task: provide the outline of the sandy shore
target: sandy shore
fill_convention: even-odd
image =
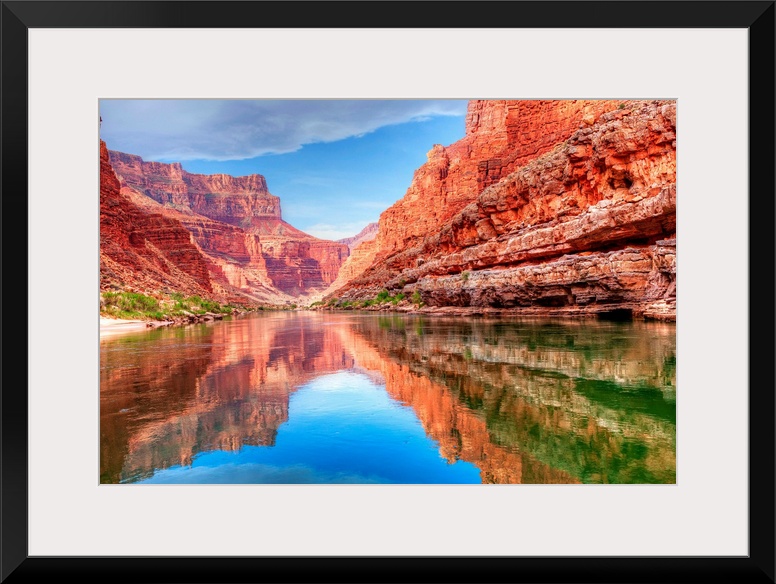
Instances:
[[[106,318],[101,316],[100,319],[100,338],[128,332],[134,332],[148,329],[146,322],[141,320],[127,320]]]

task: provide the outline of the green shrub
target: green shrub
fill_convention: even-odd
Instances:
[[[470,277],[470,272],[468,271],[464,271],[461,273],[461,277],[464,282],[468,281]]]
[[[101,310],[108,314],[121,318],[132,319],[140,317],[156,318],[155,314],[161,314],[159,301],[155,298],[138,293],[130,292],[106,292],[102,294]]]
[[[414,304],[419,305],[422,303],[421,296],[418,290],[415,290],[412,295],[411,299]]]
[[[208,312],[215,313],[231,313],[235,308],[229,304],[222,306],[217,302],[196,296],[186,297],[179,293],[170,293],[166,299],[159,299],[139,293],[129,292],[104,292],[102,295],[101,310],[113,316],[130,319],[147,318],[160,320],[175,316],[181,316],[186,313],[203,314]]]
[[[386,302],[391,298],[390,294],[387,290],[383,290],[377,295],[376,300],[378,303],[382,303]]]

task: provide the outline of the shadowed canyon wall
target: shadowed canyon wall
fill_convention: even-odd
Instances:
[[[208,294],[213,291],[206,260],[191,240],[190,234],[180,222],[161,213],[150,211],[139,206],[121,192],[119,181],[110,165],[109,156],[105,143],[100,141],[100,267],[101,289],[120,288],[128,283],[140,289],[158,289],[191,294]]]

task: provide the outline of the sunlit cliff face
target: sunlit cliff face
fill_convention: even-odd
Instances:
[[[269,192],[265,178],[258,174],[236,177],[223,174],[205,175],[189,173],[178,163],[147,162],[135,155],[108,150],[103,143],[105,177],[101,177],[102,185],[122,186],[112,199],[130,201],[144,212],[173,222],[183,234],[186,243],[199,258],[202,275],[205,281],[216,284],[214,292],[223,294],[229,299],[247,299],[262,302],[281,302],[322,291],[334,281],[349,252],[346,244],[318,239],[295,228],[282,219],[280,199]],[[113,279],[125,286],[133,286],[141,277],[142,269],[124,271]],[[104,230],[103,245],[108,246],[113,240],[111,230]],[[179,267],[175,256],[169,259],[173,267]],[[183,266],[191,271],[189,260]],[[161,233],[169,237],[163,229],[157,229]]]
[[[255,318],[152,332],[102,341],[101,346],[101,482],[134,481],[175,465],[189,465],[197,454],[218,450],[233,452],[250,445],[271,448],[289,415],[289,396],[312,380],[336,371],[358,371],[383,384],[391,399],[411,407],[427,435],[438,444],[439,456],[451,462],[462,460],[476,464],[485,483],[675,482],[675,328],[665,323],[631,323],[498,321],[316,313],[273,313]]]
[[[672,100],[587,101],[474,100],[469,103],[466,137],[448,147],[434,146],[402,199],[381,214],[376,242],[371,251],[372,260],[351,267],[348,282],[335,282],[328,294],[333,298],[352,300],[372,299],[383,289],[408,296],[417,294],[426,306],[507,309],[522,315],[568,316],[624,310],[652,319],[676,321],[676,103]]]

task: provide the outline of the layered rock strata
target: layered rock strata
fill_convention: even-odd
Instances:
[[[357,278],[373,265],[377,248],[377,243],[375,239],[371,239],[363,242],[350,251],[350,255],[340,269],[339,274],[322,296],[323,298],[330,292],[334,292],[345,286],[351,281]]]
[[[262,303],[289,302],[294,299],[278,290],[269,276],[258,236],[247,232],[240,228],[199,215],[164,206],[131,187],[124,186],[120,191],[139,207],[153,213],[162,214],[167,217],[179,221],[193,239],[194,244],[202,255],[206,264],[213,290],[223,299],[230,302],[239,302],[252,301]]]
[[[676,281],[676,106],[674,101],[589,102],[484,102],[470,103],[466,138],[446,149],[437,146],[429,155],[429,162],[418,170],[405,198],[381,216],[373,265],[334,294],[347,298],[372,298],[382,289],[418,294],[428,306],[490,307],[545,314],[610,313],[620,311],[648,317],[675,320]],[[495,171],[482,173],[481,156],[492,156],[487,149],[478,153],[471,144],[485,142],[493,138],[495,151],[505,153]],[[463,150],[472,156],[463,170],[460,154],[450,158],[449,153]],[[448,189],[450,176],[456,176],[455,204]],[[508,137],[520,135],[526,142],[510,141]],[[418,213],[417,221],[408,221],[408,213]]]
[[[191,295],[200,295],[212,293],[213,289],[206,260],[191,240],[191,235],[180,222],[162,214],[151,212],[139,206],[121,192],[119,181],[110,164],[108,150],[101,140],[100,146],[100,289],[122,288],[128,285],[144,291],[159,290],[174,291]]]
[[[592,122],[605,111],[616,109],[620,102],[599,100],[535,101],[475,100],[469,102],[465,128],[465,138],[449,146],[435,145],[429,153],[427,163],[416,171],[412,183],[404,197],[381,215],[379,223],[379,248],[381,253],[388,254],[412,247],[443,226],[458,212],[473,201],[482,190],[495,183],[527,162],[549,151],[559,143],[565,141],[580,125]]]
[[[244,295],[255,298],[273,297],[286,301],[316,291],[322,291],[334,281],[342,264],[348,257],[348,245],[314,238],[282,220],[279,198],[269,193],[265,178],[260,175],[237,177],[222,174],[204,175],[189,173],[178,163],[145,162],[140,156],[110,151],[110,160],[125,189],[157,203],[161,212],[179,219],[192,234],[196,243],[207,258],[214,279],[224,286],[237,289]]]

